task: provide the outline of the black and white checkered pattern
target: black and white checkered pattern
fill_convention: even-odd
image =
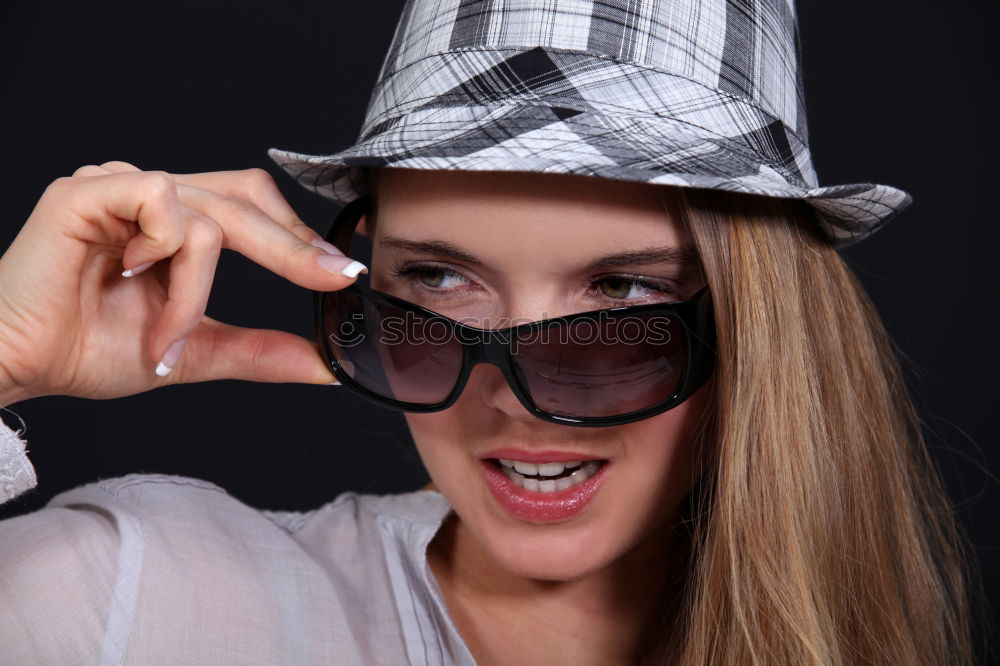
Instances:
[[[302,184],[345,204],[364,192],[366,168],[387,166],[435,169],[527,171],[565,173],[803,199],[812,204],[832,241],[842,246],[866,237],[912,201],[907,193],[886,185],[862,184],[819,187],[808,147],[795,15],[792,0],[412,0],[407,3],[372,97],[358,143],[334,155],[314,156],[273,149],[269,154]]]

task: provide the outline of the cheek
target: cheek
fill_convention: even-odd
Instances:
[[[702,456],[696,445],[709,397],[709,390],[703,386],[681,405],[670,411],[636,424],[622,453],[622,468],[628,470],[619,481],[628,486],[621,493],[631,493],[636,510],[632,515],[631,521],[635,530],[649,530],[676,510],[700,474]]]
[[[697,443],[709,393],[704,386],[681,405],[665,413],[624,427],[621,436],[620,456],[614,461],[616,469],[605,490],[610,491],[600,504],[602,528],[619,540],[614,549],[624,551],[639,543],[676,511],[694,483],[699,471]]]
[[[675,460],[685,464],[671,467],[674,471],[695,472],[694,458],[697,453],[695,445],[706,423],[707,410],[711,396],[711,387],[710,383],[697,390],[683,404],[648,421],[650,428],[644,440],[650,448],[654,448],[659,441],[664,451],[658,456],[650,451],[649,458],[660,458],[665,464]]]
[[[446,411],[427,414],[406,413],[404,415],[420,456],[435,486],[451,499],[450,494],[444,490],[452,485],[449,480],[453,478],[457,479],[459,474],[466,474],[473,452],[467,445],[468,429],[463,427],[462,409],[460,405],[456,405]]]

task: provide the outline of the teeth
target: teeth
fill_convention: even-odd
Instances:
[[[538,466],[534,464],[518,461],[513,461],[513,468],[522,475],[529,476],[534,476],[538,475]]]
[[[517,465],[522,463],[501,460],[503,473],[517,485],[526,490],[543,493],[548,493],[565,490],[581,483],[595,474],[603,463],[596,461],[589,461],[583,464],[568,476],[560,479],[552,479],[540,480],[533,478],[527,478],[518,470]],[[536,468],[551,464],[563,467],[571,466],[571,463],[548,463],[541,465],[529,465]]]
[[[572,462],[558,463],[546,463],[538,465],[538,475],[543,476],[555,476],[561,474],[566,469],[574,468],[580,466],[581,462],[579,461],[570,461]]]
[[[501,464],[505,467],[511,467],[523,476],[556,476],[562,473],[567,469],[572,469],[581,465],[581,461],[571,461],[560,463],[555,462],[549,463],[535,464],[526,462],[503,459],[498,459]]]

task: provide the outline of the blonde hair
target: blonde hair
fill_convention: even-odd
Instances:
[[[718,664],[968,664],[974,662],[967,591],[972,566],[921,433],[887,334],[863,289],[834,248],[815,230],[812,209],[802,202],[709,191],[667,188],[682,213],[698,251],[713,298],[718,330],[718,357],[709,422],[700,448],[707,471],[692,493],[690,557],[682,594],[673,609],[671,631],[663,628],[654,663],[693,665]]]

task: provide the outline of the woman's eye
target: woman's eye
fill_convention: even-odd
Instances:
[[[659,285],[633,278],[621,276],[611,276],[598,279],[595,283],[603,295],[612,299],[639,299],[657,295],[673,293],[666,285]]]
[[[422,267],[410,266],[396,271],[397,277],[405,277],[417,281],[426,287],[433,289],[445,289],[467,284],[468,280],[460,274],[452,270],[436,267],[426,266]]]

